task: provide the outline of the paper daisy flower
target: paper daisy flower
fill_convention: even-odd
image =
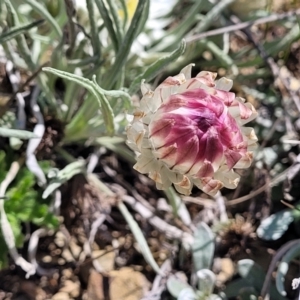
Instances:
[[[153,91],[149,90],[143,82],[141,88],[143,96],[140,102],[140,107],[134,112],[132,121],[127,129],[127,145],[137,153],[137,162],[133,168],[143,174],[148,174],[156,183],[157,189],[166,189],[173,184],[178,192],[186,195],[190,194],[194,184],[209,195],[215,195],[223,186],[232,189],[236,188],[240,177],[234,170],[248,168],[252,161],[253,151],[256,147],[257,138],[252,128],[243,126],[257,116],[254,107],[243,99],[235,96],[230,90],[232,86],[232,81],[225,78],[215,80],[217,74],[209,72],[200,72],[195,78],[191,78],[191,71],[192,65],[188,65],[178,75],[168,78]]]

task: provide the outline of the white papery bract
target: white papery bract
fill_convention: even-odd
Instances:
[[[226,78],[215,80],[217,74],[209,72],[201,72],[195,77],[191,79],[191,71],[192,65],[188,65],[177,76],[169,77],[153,91],[149,90],[143,82],[141,88],[143,96],[140,102],[140,107],[134,112],[132,121],[127,128],[127,145],[137,153],[137,162],[134,167],[138,171],[143,174],[148,174],[156,183],[158,189],[166,189],[173,184],[179,193],[189,195],[194,184],[209,195],[215,195],[223,186],[232,189],[236,188],[240,178],[234,170],[248,168],[252,163],[253,151],[256,147],[257,138],[253,129],[243,126],[257,116],[254,107],[243,99],[235,96],[230,90],[232,86],[232,81]]]

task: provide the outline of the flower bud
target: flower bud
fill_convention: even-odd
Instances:
[[[139,173],[147,174],[155,181],[158,189],[166,189],[173,184],[178,192],[186,195],[190,194],[194,185],[211,195],[215,194],[224,186],[231,189],[235,189],[239,181],[239,176],[234,170],[250,167],[257,139],[253,129],[243,126],[258,116],[253,106],[249,103],[244,103],[244,99],[236,97],[234,93],[228,91],[232,88],[232,81],[223,77],[215,82],[216,73],[200,72],[195,78],[191,78],[191,65],[187,65],[178,75],[168,78],[153,91],[149,90],[143,82],[141,88],[143,95],[138,109],[134,112],[133,119],[127,130],[127,145],[137,153],[137,162],[134,167]]]

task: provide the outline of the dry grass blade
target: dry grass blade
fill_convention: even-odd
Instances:
[[[275,14],[265,17],[260,18],[253,21],[242,22],[238,24],[228,26],[205,32],[198,34],[192,36],[187,38],[186,41],[188,43],[194,42],[208,37],[236,31],[248,28],[254,25],[264,24],[269,22],[273,22],[287,18],[294,16],[300,15],[300,9],[292,11],[280,14]]]

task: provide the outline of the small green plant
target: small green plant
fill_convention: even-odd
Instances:
[[[41,193],[37,190],[36,185],[35,177],[26,167],[22,167],[18,173],[14,181],[6,194],[4,205],[4,210],[13,232],[16,247],[20,249],[23,245],[26,233],[23,224],[32,224],[45,227],[51,229],[57,228],[59,223],[57,218],[53,214],[49,212],[49,205],[48,201],[43,200]],[[3,227],[0,233],[0,245],[1,249],[0,258],[0,269],[1,269],[7,266],[8,251],[3,232]],[[0,175],[2,181],[7,173],[9,165],[9,159],[2,150],[0,153]]]
[[[209,269],[211,268],[214,255],[215,247],[214,235],[210,228],[204,223],[199,223],[193,235],[194,240],[191,248],[193,260],[193,265],[192,267],[193,271],[191,281],[197,282],[197,288],[193,288],[179,272],[175,275],[171,275],[168,280],[167,285],[168,290],[173,297],[178,300],[190,299],[197,300],[219,300],[226,299],[221,295],[215,294],[214,290],[216,278],[214,273]]]

